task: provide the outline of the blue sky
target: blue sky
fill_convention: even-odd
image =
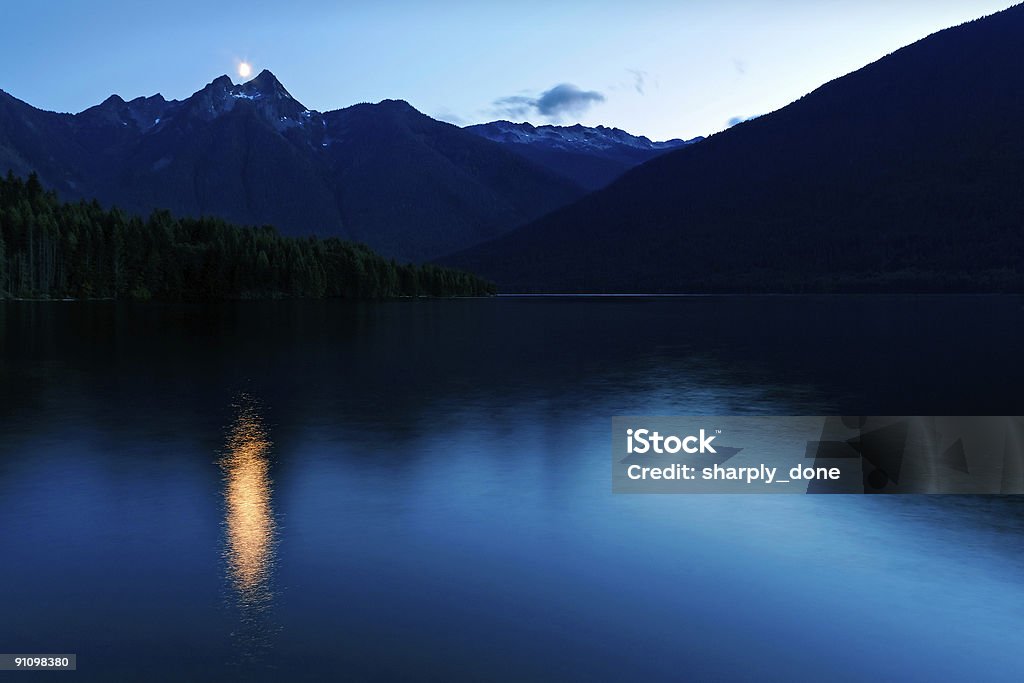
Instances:
[[[320,111],[388,98],[405,99],[427,114],[460,124],[502,119],[611,125],[659,139],[707,134],[726,128],[730,120],[774,111],[822,84],[939,29],[1006,8],[1008,0],[967,2],[950,0],[779,0],[767,2],[725,0],[537,1],[332,2],[325,0],[282,0],[274,3],[200,0],[149,1],[145,0],[77,0],[12,3],[4,0],[0,15],[4,38],[0,45],[0,88],[43,109],[78,112],[116,92],[127,99],[159,92],[170,98],[184,98],[223,72],[239,81],[236,70],[240,59],[273,71],[298,100]]]

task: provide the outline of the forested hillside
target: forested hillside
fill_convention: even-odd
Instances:
[[[10,173],[0,180],[0,297],[53,298],[67,297],[183,300],[282,297],[381,298],[403,296],[448,296],[493,294],[494,286],[468,273],[434,266],[397,265],[362,245],[333,239],[281,237],[272,227],[242,228],[213,218],[176,218],[166,211],[157,211],[145,219],[101,207],[97,202],[61,203],[53,192],[46,191],[34,174],[24,181]]]

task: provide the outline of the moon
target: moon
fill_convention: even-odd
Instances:
[[[247,78],[251,75],[252,71],[252,66],[247,62],[242,61],[238,65],[238,75],[242,78]]]

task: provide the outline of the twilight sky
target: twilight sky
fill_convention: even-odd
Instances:
[[[328,110],[385,98],[404,99],[431,116],[461,124],[505,118],[535,122],[606,124],[657,139],[706,135],[727,127],[730,120],[774,111],[818,86],[937,30],[1005,8],[1011,0],[673,0],[517,0],[358,1],[284,0],[270,3],[229,0],[57,0],[13,3],[1,0],[0,89],[43,109],[77,112],[116,92],[127,99],[159,92],[169,98],[182,99],[225,72],[238,81],[237,64],[244,58],[258,71],[269,67],[300,102],[313,109]]]

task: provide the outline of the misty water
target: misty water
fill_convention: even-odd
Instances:
[[[1024,301],[1018,297],[820,297],[542,298],[381,302],[252,302],[209,306],[7,302],[0,314],[0,652],[78,654],[78,674],[51,673],[54,680],[697,680],[772,677],[778,680],[1019,680],[1024,597],[1024,507],[1013,497],[612,495],[609,466],[611,416],[647,414],[1023,414]]]

